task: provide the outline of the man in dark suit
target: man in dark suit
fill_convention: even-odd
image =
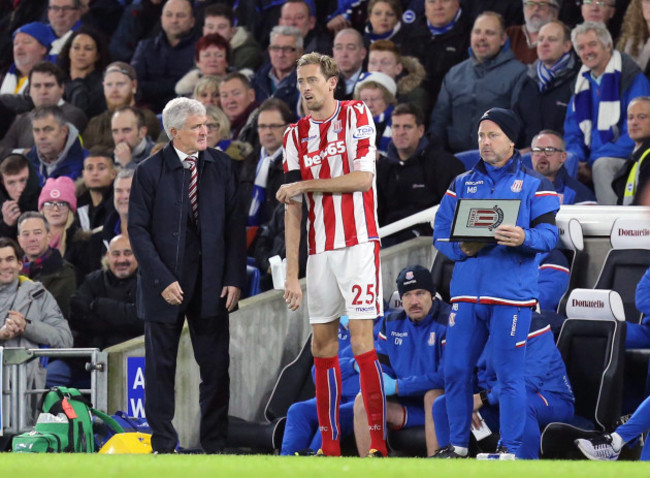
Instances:
[[[229,158],[223,153],[207,147],[206,109],[198,101],[185,98],[177,98],[168,102],[163,111],[163,125],[171,141],[159,152],[140,163],[135,170],[129,204],[128,232],[139,264],[137,306],[139,317],[144,318],[146,358],[145,380],[147,391],[145,403],[146,416],[153,431],[152,444],[155,453],[172,453],[177,446],[178,436],[172,424],[175,406],[174,385],[178,345],[185,317],[187,317],[195,358],[199,366],[202,381],[199,396],[201,413],[200,442],[205,453],[220,453],[225,443],[229,397],[229,334],[228,313],[236,306],[245,277],[245,224],[237,203],[236,185]]]

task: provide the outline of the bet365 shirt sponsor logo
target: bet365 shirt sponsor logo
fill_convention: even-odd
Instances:
[[[341,153],[345,152],[345,142],[341,140],[334,142],[328,143],[325,149],[314,153],[303,155],[303,162],[306,167],[311,167],[319,165],[330,156],[340,155]]]

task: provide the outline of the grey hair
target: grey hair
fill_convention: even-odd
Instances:
[[[641,102],[650,103],[650,96],[637,96],[630,101],[630,103],[635,102]]]
[[[163,110],[162,115],[163,126],[166,133],[169,138],[172,139],[171,130],[173,128],[178,130],[184,127],[188,116],[193,115],[206,115],[206,110],[204,105],[198,101],[193,99],[181,97],[173,99],[167,103]]]
[[[64,116],[63,111],[59,106],[53,105],[51,106],[44,106],[36,107],[29,115],[32,122],[35,120],[42,119],[53,116],[56,122],[61,126],[67,126],[67,121]]]
[[[599,42],[606,48],[608,47],[613,48],[613,41],[610,33],[603,23],[587,21],[576,26],[571,32],[571,40],[574,50],[578,53],[577,37],[590,31],[592,31],[597,35]]]
[[[50,225],[48,221],[45,216],[41,213],[34,211],[29,211],[22,213],[19,217],[17,221],[17,227],[18,235],[20,235],[20,229],[23,222],[29,219],[35,218],[36,219],[41,219],[44,223],[47,234],[50,232]]]
[[[303,38],[301,30],[298,27],[290,26],[275,25],[271,31],[269,36],[270,40],[270,44],[273,44],[275,38],[279,35],[287,36],[291,36],[296,39],[295,46],[302,49],[304,44]]]
[[[121,168],[118,172],[115,178],[114,183],[119,179],[122,179],[133,178],[135,170],[134,168]]]

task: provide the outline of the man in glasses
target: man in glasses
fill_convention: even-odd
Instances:
[[[47,11],[47,16],[51,31],[56,39],[52,42],[49,54],[56,55],[60,52],[63,46],[73,32],[77,30],[81,25],[80,19],[82,14],[82,4],[81,0],[49,0]]]
[[[296,86],[296,62],[303,52],[303,39],[301,29],[291,26],[275,26],[270,33],[270,43],[268,49],[269,60],[261,67],[253,77],[251,82],[255,92],[256,100],[261,101],[271,97],[277,98],[285,102],[289,107],[291,111],[295,111],[299,96]]]
[[[279,204],[275,196],[277,191],[284,181],[284,173],[282,165],[282,148],[284,133],[287,128],[294,120],[294,115],[283,101],[275,98],[270,98],[263,102],[258,111],[257,128],[260,145],[243,161],[239,178],[239,192],[248,213],[248,227],[261,226],[269,221],[275,208]]]
[[[584,21],[598,22],[607,25],[610,20],[614,15],[616,10],[616,4],[615,0],[583,0],[580,2],[581,8],[581,14]]]
[[[555,190],[558,194],[561,204],[596,204],[596,197],[590,189],[569,174],[564,164],[567,158],[564,141],[559,133],[553,130],[547,129],[539,132],[533,139],[531,145],[532,149],[531,156],[534,169],[552,182]]]
[[[541,28],[547,23],[558,18],[559,7],[558,0],[523,0],[524,25],[516,25],[508,27],[506,31],[511,43],[510,46],[517,59],[525,64],[532,64],[537,58],[537,49],[538,35]]]

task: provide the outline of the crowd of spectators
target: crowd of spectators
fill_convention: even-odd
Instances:
[[[516,144],[534,170],[550,179],[564,204],[639,204],[650,174],[650,87],[650,3],[646,0],[603,1],[535,0],[286,0],[273,2],[261,0],[20,0],[0,2],[0,236],[9,240],[0,249],[23,263],[21,273],[44,284],[69,322],[75,346],[94,345],[104,347],[142,332],[133,312],[136,262],[131,254],[127,228],[129,195],[134,167],[169,141],[161,126],[161,111],[168,101],[180,95],[196,99],[207,106],[208,144],[229,154],[239,179],[239,194],[248,222],[248,254],[261,273],[263,289],[271,288],[269,257],[284,254],[284,208],[274,197],[282,181],[282,138],[287,126],[308,113],[297,90],[296,61],[305,52],[332,54],[341,71],[335,94],[337,100],[360,99],[367,104],[377,127],[377,201],[380,225],[386,225],[439,203],[452,179],[468,167],[455,156],[477,149],[476,128],[480,116],[491,107],[512,108],[523,127]],[[433,231],[426,224],[384,239],[384,247]],[[79,378],[73,362],[53,371],[54,384]],[[105,334],[113,326],[121,328],[125,334]],[[67,337],[52,344],[69,344]]]

